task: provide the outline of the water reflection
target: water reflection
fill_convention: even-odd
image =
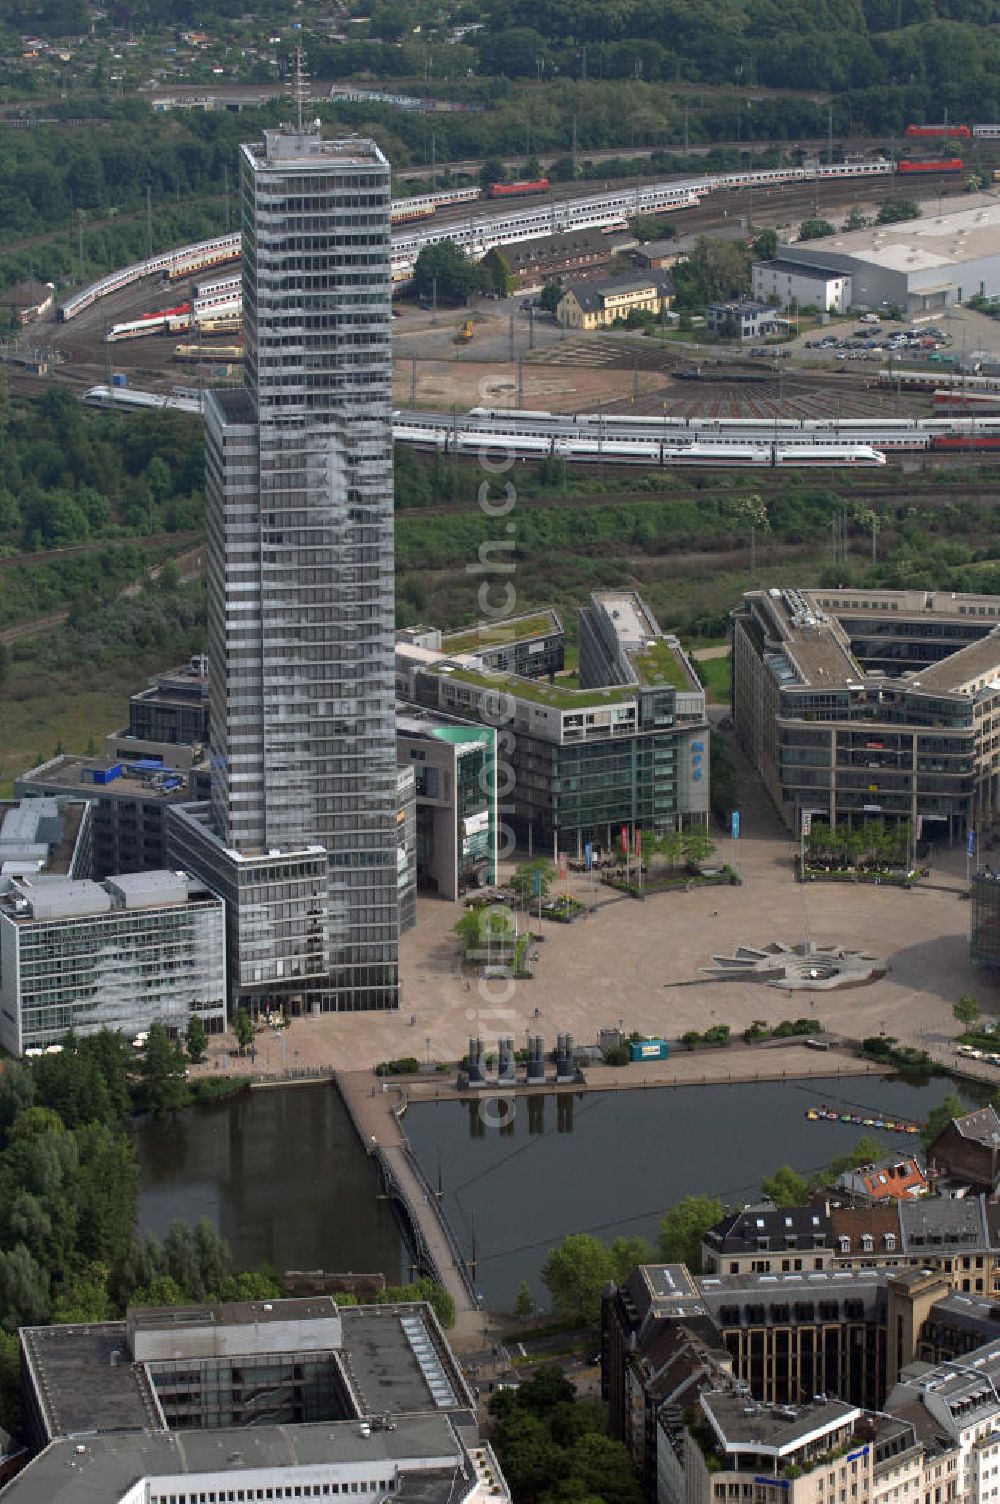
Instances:
[[[495,1098],[410,1105],[405,1130],[426,1172],[436,1183],[440,1156],[444,1206],[460,1241],[469,1255],[475,1224],[479,1283],[492,1308],[510,1310],[520,1281],[526,1279],[543,1307],[548,1298],[539,1276],[547,1250],[568,1233],[586,1231],[605,1238],[642,1235],[654,1243],[664,1211],[687,1194],[712,1193],[734,1206],[758,1195],[760,1178],[786,1163],[806,1174],[853,1148],[866,1129],[839,1123],[808,1123],[806,1107],[826,1101],[868,1115],[922,1120],[950,1089],[975,1098],[947,1079],[921,1085],[871,1076],[802,1081],[583,1093],[565,1092],[516,1097],[515,1110],[502,1130],[489,1125],[500,1116]],[[919,1147],[918,1139],[876,1132],[887,1150]]]
[[[208,1218],[230,1243],[238,1263],[249,1268],[266,1262],[276,1269],[324,1269],[328,1271],[384,1272],[391,1283],[399,1280],[404,1263],[398,1228],[390,1203],[377,1199],[377,1174],[357,1138],[336,1089],[328,1084],[254,1091],[217,1106],[191,1109],[170,1120],[142,1125],[136,1134],[141,1174],[139,1229],[162,1237],[173,1220]]]

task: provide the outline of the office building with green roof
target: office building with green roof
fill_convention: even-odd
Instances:
[[[531,851],[582,855],[586,843],[607,850],[623,827],[661,832],[707,823],[709,805],[709,750],[704,688],[676,638],[661,631],[648,606],[635,591],[595,592],[579,614],[579,676],[551,670],[535,678],[530,669],[562,660],[562,644],[553,643],[558,618],[545,611],[442,638],[430,628],[400,633],[396,647],[396,697],[429,710],[489,725],[498,729],[497,782],[500,821]],[[504,625],[519,673],[494,666]],[[543,642],[544,647],[532,654],[531,642]]]

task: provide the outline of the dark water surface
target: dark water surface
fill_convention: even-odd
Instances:
[[[866,1128],[805,1121],[808,1105],[826,1103],[866,1114],[923,1119],[955,1084],[943,1078],[923,1087],[873,1076],[518,1098],[509,1132],[483,1124],[479,1102],[451,1101],[410,1107],[403,1123],[428,1178],[436,1185],[439,1163],[446,1211],[468,1254],[475,1238],[480,1289],[493,1308],[510,1309],[519,1282],[526,1278],[540,1304],[547,1299],[539,1274],[547,1250],[569,1232],[588,1231],[609,1239],[640,1234],[654,1241],[664,1210],[688,1193],[711,1193],[734,1205],[756,1197],[761,1176],[786,1163],[804,1173],[851,1149]],[[220,1105],[186,1111],[174,1122],[148,1123],[137,1134],[141,1171],[140,1228],[162,1236],[173,1219],[207,1217],[220,1229],[243,1267],[266,1262],[276,1269],[381,1270],[395,1283],[407,1261],[390,1203],[377,1199],[377,1178],[333,1085],[256,1090]],[[880,1132],[887,1149],[920,1149],[920,1139]]]
[[[141,1174],[139,1229],[162,1237],[174,1219],[209,1219],[229,1242],[239,1266],[254,1267],[266,1262],[279,1272],[287,1269],[367,1272],[384,1271],[390,1282],[398,1282],[405,1257],[392,1205],[377,1198],[377,1174],[359,1142],[336,1088],[331,1083],[251,1091],[217,1106],[191,1108],[173,1120],[146,1123],[136,1134]]]
[[[483,1125],[477,1102],[454,1101],[410,1107],[403,1124],[428,1177],[436,1186],[439,1158],[446,1210],[462,1246],[470,1253],[475,1236],[479,1284],[489,1307],[510,1310],[519,1282],[526,1278],[541,1308],[548,1301],[539,1272],[548,1249],[568,1233],[586,1231],[606,1238],[641,1235],[654,1242],[664,1210],[687,1194],[710,1193],[733,1205],[756,1197],[761,1176],[786,1163],[805,1173],[850,1150],[869,1128],[805,1121],[806,1107],[823,1103],[869,1114],[920,1120],[956,1085],[942,1078],[923,1087],[873,1076],[805,1081],[648,1089],[518,1098],[510,1132]],[[920,1138],[879,1132],[886,1149],[921,1149]]]

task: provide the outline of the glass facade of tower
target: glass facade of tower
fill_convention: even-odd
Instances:
[[[317,133],[282,128],[241,149],[245,390],[209,395],[206,404],[209,571],[209,655],[212,666],[212,825],[222,845],[243,856],[289,852],[321,844],[328,856],[329,886],[324,915],[315,915],[328,943],[328,973],[300,985],[301,1003],[328,1009],[395,1007],[398,1002],[397,813],[394,738],[390,256],[390,177],[388,163],[371,141],[325,140]]]

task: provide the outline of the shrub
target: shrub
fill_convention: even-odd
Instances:
[[[420,1071],[420,1061],[415,1057],[403,1057],[379,1063],[375,1069],[375,1073],[380,1076],[389,1076],[414,1074]]]

